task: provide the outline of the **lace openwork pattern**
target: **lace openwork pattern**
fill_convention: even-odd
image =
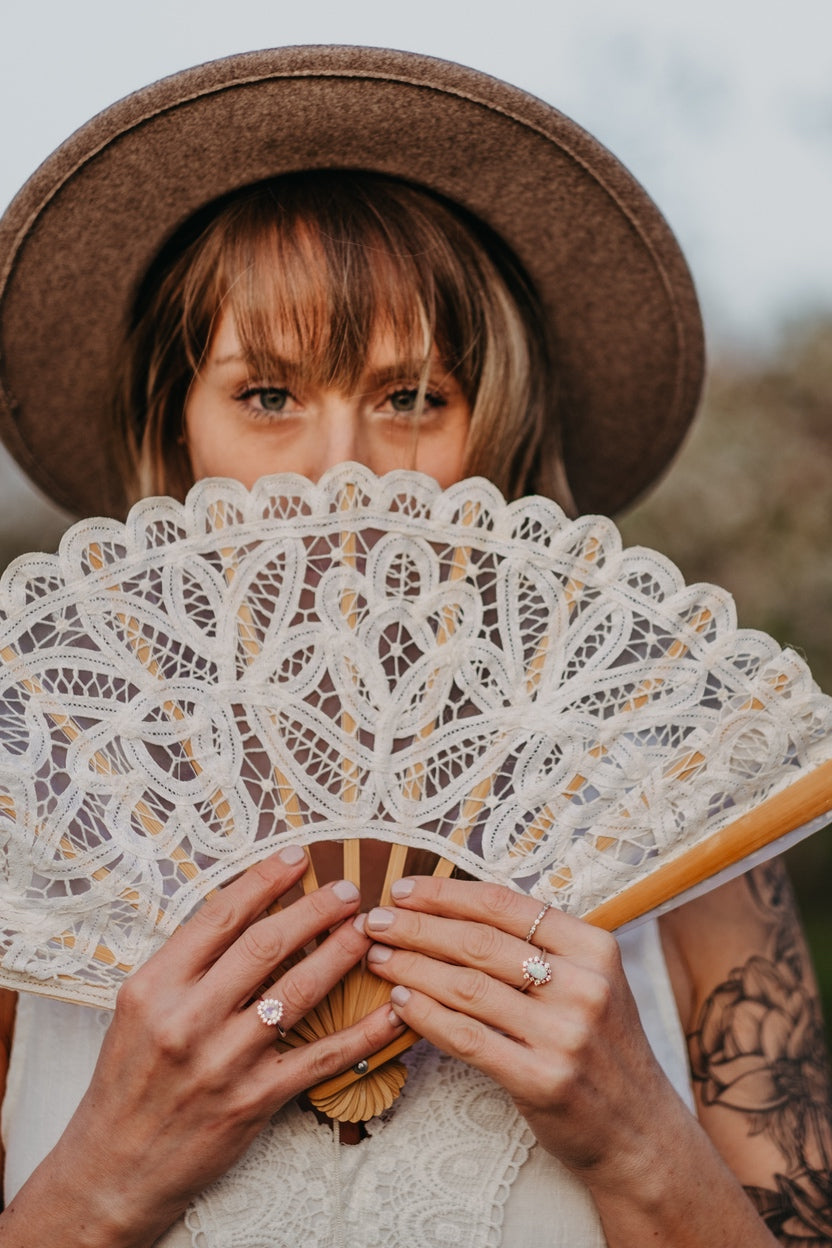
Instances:
[[[251,493],[230,481],[202,481],[183,504],[152,498],[135,507],[126,522],[84,520],[67,533],[56,556],[27,556],[10,566],[0,586],[0,982],[109,1006],[123,977],[152,953],[208,892],[268,851],[290,842],[365,837],[432,850],[478,878],[504,882],[580,914],[683,846],[729,821],[832,753],[832,701],[819,693],[801,659],[761,633],[738,631],[730,596],[713,586],[686,586],[678,570],[653,550],[623,550],[615,525],[599,516],[568,521],[552,502],[534,497],[509,504],[484,480],[465,481],[444,492],[428,478],[404,471],[378,478],[350,464],[314,484],[294,475],[264,479]]]
[[[342,1248],[360,1244],[364,1248],[406,1248],[421,1244],[444,1248],[498,1248],[504,1209],[512,1184],[535,1141],[507,1094],[487,1077],[423,1044],[406,1056],[410,1076],[395,1111],[368,1124],[369,1137],[353,1148],[340,1146],[331,1129],[291,1104],[276,1117],[231,1171],[197,1198],[184,1217],[195,1248]]]

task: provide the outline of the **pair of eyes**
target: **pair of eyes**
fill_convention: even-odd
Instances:
[[[241,400],[265,413],[278,415],[284,413],[288,404],[293,398],[291,391],[283,387],[256,387],[249,387],[239,396]],[[415,387],[401,387],[389,392],[384,398],[381,405],[397,415],[414,415],[419,409],[419,390]],[[424,396],[424,406],[427,409],[440,407],[444,405],[443,397],[435,391],[427,391]]]

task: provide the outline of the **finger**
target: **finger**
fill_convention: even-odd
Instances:
[[[532,999],[481,970],[439,962],[422,954],[376,945],[371,948],[367,962],[368,968],[384,980],[420,992],[457,1013],[476,1019],[517,1039],[531,1040],[551,1025],[551,1019]]]
[[[255,920],[278,898],[292,887],[301,877],[308,861],[305,850],[298,846],[288,846],[250,867],[234,880],[216,891],[185,924],[174,933],[151,962],[165,982],[191,982],[199,977],[239,936]]]
[[[279,1021],[283,1030],[288,1030],[320,1003],[323,999],[366,954],[370,945],[370,940],[348,921],[338,927],[316,948],[301,958],[258,996],[258,1000],[246,1008],[246,1012],[256,1014],[259,1002],[266,998],[279,1000],[284,1008]]]
[[[428,876],[415,876],[396,881],[391,890],[396,909],[443,915],[447,917],[479,921],[525,941],[542,907],[540,900],[501,885]],[[614,936],[552,906],[543,916],[534,933],[533,943],[551,952],[592,959],[616,944]]]
[[[341,880],[325,886],[301,898],[285,909],[260,919],[242,931],[234,942],[206,972],[201,981],[201,990],[210,995],[214,1009],[237,1009],[292,955],[301,950],[315,938],[344,922],[357,909],[360,897],[358,888],[349,881]],[[351,923],[346,925],[352,931],[342,933],[330,951],[341,950],[339,965],[344,965],[343,951],[358,947],[355,962],[367,949],[367,942]],[[335,975],[333,983],[341,976]]]
[[[534,1058],[530,1050],[477,1019],[455,1012],[426,994],[397,985],[391,995],[391,1010],[406,1024],[441,1050],[482,1071],[508,1090],[532,1086]]]
[[[389,908],[375,908],[366,917],[366,932],[382,945],[393,945],[397,948],[418,951],[442,962],[483,971],[515,988],[531,987],[533,971],[539,972],[548,965],[537,949],[495,927],[481,923]],[[378,963],[380,954],[373,949],[371,955]]]
[[[276,1109],[294,1096],[350,1068],[383,1048],[400,1035],[405,1025],[386,1004],[344,1030],[283,1052],[268,1048],[251,1077],[264,1099],[269,1098]]]

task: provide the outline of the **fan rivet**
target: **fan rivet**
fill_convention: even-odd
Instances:
[[[369,1069],[369,1063],[365,1058],[354,1065],[353,1069],[356,1074],[363,1075],[367,1073]]]

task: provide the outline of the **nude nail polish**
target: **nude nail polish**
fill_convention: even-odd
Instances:
[[[296,845],[289,845],[280,851],[279,855],[282,861],[287,865],[294,866],[306,858],[306,852],[303,847]]]
[[[389,960],[392,955],[392,950],[386,946],[380,945],[373,945],[367,953],[367,962],[377,964],[383,963]]]
[[[406,898],[412,893],[415,883],[414,879],[404,878],[394,882],[391,888],[391,894],[395,900],[400,900]]]
[[[338,899],[344,902],[352,902],[358,899],[360,895],[359,889],[351,881],[345,880],[340,880],[332,885],[332,890]]]
[[[387,930],[392,924],[395,916],[392,911],[386,908],[374,908],[367,914],[367,927],[371,930]]]

